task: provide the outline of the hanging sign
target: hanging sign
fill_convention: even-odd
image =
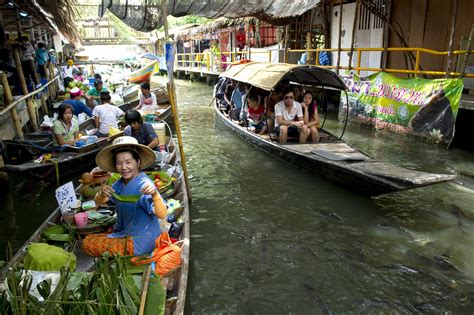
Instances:
[[[455,124],[463,88],[463,79],[443,79],[400,78],[385,72],[379,72],[363,78],[351,73],[341,77],[348,88],[349,110],[351,118],[359,122],[372,125],[377,129],[383,129],[402,134],[414,134],[432,139],[436,142],[449,143],[454,136]],[[342,94],[340,114],[346,112],[346,99]]]
[[[77,200],[74,187],[72,182],[69,182],[65,184],[56,189],[55,194],[57,201],[61,211],[62,212],[69,208],[75,208],[77,205]]]

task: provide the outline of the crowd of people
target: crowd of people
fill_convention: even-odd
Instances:
[[[316,143],[319,141],[318,130],[320,122],[319,121],[318,106],[312,91],[303,91],[301,85],[293,85],[281,83],[275,90],[270,93],[261,89],[236,81],[221,77],[215,86],[214,95],[218,103],[219,108],[229,116],[234,122],[245,126],[252,132],[262,135],[266,133],[276,134],[280,143],[285,143],[290,139],[297,139],[301,143]]]
[[[80,141],[79,132],[78,116],[83,113],[89,117],[94,117],[94,122],[97,129],[96,137],[108,137],[111,128],[119,129],[119,122],[123,117],[127,126],[124,130],[124,135],[130,136],[136,138],[138,143],[146,146],[153,150],[159,150],[159,140],[157,135],[151,124],[143,121],[141,114],[138,110],[129,110],[126,112],[122,111],[119,107],[112,104],[110,93],[103,85],[101,79],[96,79],[94,89],[89,91],[87,96],[78,88],[70,89],[70,95],[71,99],[65,101],[58,107],[58,118],[53,125],[54,143],[56,146],[69,145],[75,145]],[[156,110],[157,106],[156,95],[150,91],[149,83],[141,83],[142,93],[137,109],[142,109],[148,106]],[[95,103],[90,103],[92,106],[87,105],[87,102],[81,101],[83,97],[85,101],[89,98],[93,98],[99,102]],[[146,102],[152,98],[152,102]],[[95,97],[99,94],[99,98]]]

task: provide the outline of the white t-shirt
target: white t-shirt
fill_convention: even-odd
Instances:
[[[145,112],[154,112],[158,109],[156,96],[154,93],[150,93],[150,97],[146,98],[145,98],[143,94],[140,94],[140,98],[139,105],[142,105],[141,110]],[[151,104],[146,104],[146,103],[150,103]]]
[[[93,110],[93,116],[99,117],[99,132],[102,134],[108,134],[110,127],[118,128],[117,118],[125,113],[118,107],[107,103],[105,104],[96,106]]]
[[[275,105],[275,127],[279,126],[279,125],[276,118],[279,116],[283,116],[282,119],[290,121],[294,121],[296,117],[301,118],[298,120],[303,120],[303,113],[301,104],[299,102],[293,101],[293,106],[290,112],[289,113],[284,104],[284,101],[282,100]]]

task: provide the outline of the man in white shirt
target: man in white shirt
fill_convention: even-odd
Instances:
[[[33,47],[29,41],[29,38],[26,36],[22,36],[20,40],[21,40],[22,46],[21,45],[22,50],[22,54],[21,59],[22,68],[26,81],[27,84],[30,83],[30,80],[34,80],[34,74],[36,71],[34,64],[34,61],[35,51]]]
[[[286,88],[283,92],[283,100],[279,102],[275,105],[275,131],[279,136],[279,142],[282,144],[286,143],[288,136],[293,137],[299,136],[299,143],[305,143],[310,133],[309,128],[304,123],[302,107],[300,103],[294,100],[294,91],[290,88]]]

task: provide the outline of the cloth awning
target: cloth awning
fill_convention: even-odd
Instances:
[[[257,1],[235,0],[210,0],[206,1],[184,0],[169,0],[167,3],[167,14],[177,17],[188,15],[196,15],[208,18],[215,19],[220,17],[235,18],[252,16],[262,20],[275,24],[279,21],[301,15],[307,11],[316,7],[321,0],[296,0],[292,1],[284,0],[261,0]],[[102,4],[99,11],[103,14],[107,9],[129,26],[139,31],[149,32],[163,26],[162,15],[162,0],[136,0],[132,1],[116,0],[102,0]]]
[[[262,62],[252,62],[243,64],[233,65],[227,70],[220,75],[225,77],[257,87],[270,92],[279,82],[286,81],[296,82],[303,85],[320,86],[327,88],[332,88],[341,90],[345,90],[346,86],[337,75],[337,74],[329,70],[315,66],[288,64],[281,63],[277,64]]]

